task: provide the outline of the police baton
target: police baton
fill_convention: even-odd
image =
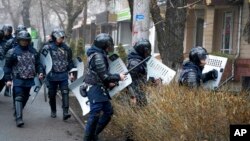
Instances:
[[[148,57],[141,61],[139,64],[128,70],[129,71],[124,74],[125,75],[127,75],[136,68],[138,67],[150,59],[152,56],[148,56]]]

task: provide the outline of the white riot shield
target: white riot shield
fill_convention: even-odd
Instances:
[[[81,85],[83,84],[83,76],[81,76],[81,77],[73,82],[69,85],[69,89],[73,92],[77,99],[80,104],[81,108],[83,112],[83,116],[89,113],[90,109],[87,97],[82,97],[79,90]],[[128,71],[125,65],[121,59],[115,54],[110,57],[109,58],[110,68],[110,72],[111,74],[116,73],[120,73],[124,72],[124,73]],[[125,80],[121,82],[122,81],[120,81],[118,86],[114,87],[109,93],[111,97],[118,93],[118,92],[122,90],[132,83],[132,79],[129,73],[125,78]]]
[[[3,67],[0,67],[0,80],[2,80],[4,76],[4,72]]]
[[[51,71],[52,67],[52,59],[50,54],[48,50],[44,49],[41,51],[40,58],[41,64],[42,64],[44,68],[45,66],[46,74],[47,74]]]
[[[0,61],[0,67],[4,67],[5,63],[5,59],[1,60]]]
[[[30,94],[33,95],[34,95],[32,99],[32,103],[33,102],[39,92],[41,88],[43,83],[42,84],[41,79],[40,81],[37,75],[34,79],[35,85],[31,87]]]
[[[151,57],[149,61],[147,63],[147,79],[149,79],[151,77],[158,79],[160,78],[162,80],[162,84],[169,84],[174,77],[176,73],[176,72],[165,65],[156,59],[157,58]]]
[[[4,76],[4,68],[3,70],[5,63],[5,59],[1,60],[0,61],[0,81]]]
[[[40,48],[39,44],[40,46],[40,40],[38,39],[32,39],[34,49],[35,48],[38,52]]]
[[[73,60],[75,65],[77,69],[77,78],[79,78],[83,76],[84,72],[84,63],[83,63],[81,58],[79,57],[78,57]]]
[[[112,74],[119,73],[117,74],[124,73],[128,72],[128,71],[126,66],[118,55],[114,54],[110,56],[109,59],[110,73]],[[125,78],[124,81],[119,81],[119,84],[110,91],[109,92],[109,93],[111,97],[118,93],[118,92],[122,90],[128,86],[132,83],[132,79],[129,73]]]
[[[208,89],[212,89],[212,90],[216,89],[219,85],[222,75],[226,66],[227,60],[227,58],[223,57],[215,56],[213,55],[209,55],[208,58],[207,64],[205,65],[202,73],[205,73],[210,71],[214,69],[218,71],[218,78],[215,80],[211,80],[205,83],[204,82],[204,87]]]
[[[84,79],[82,75],[81,77],[73,82],[69,85],[69,89],[73,92],[77,99],[81,107],[83,114],[83,116],[89,113],[90,109],[89,103],[88,102],[88,98],[86,97],[82,97],[79,90],[81,85],[83,84],[83,79]]]
[[[83,76],[84,70],[84,64],[81,59],[82,58],[78,57],[73,60],[74,64],[76,67],[77,68],[72,68],[69,72],[71,76],[72,74],[75,78],[76,79],[71,82],[69,79],[68,82],[69,80],[69,84],[76,80],[77,79],[78,79]]]

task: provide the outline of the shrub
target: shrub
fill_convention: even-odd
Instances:
[[[117,50],[118,54],[122,60],[126,63],[127,61],[127,55],[125,50],[122,44],[120,44],[122,43],[118,44]]]
[[[71,48],[73,56],[73,58],[76,58],[77,54],[76,45],[76,41],[73,39],[71,39],[69,43],[69,47]]]
[[[84,55],[85,57],[85,48],[83,44],[83,39],[78,39],[76,48],[77,52],[77,56],[81,57],[82,59]]]
[[[130,106],[123,97],[128,94],[123,92],[116,97],[113,101],[115,112],[110,129],[106,132],[114,131],[118,133],[123,132],[129,127],[133,132],[135,140],[142,141],[148,141],[189,140],[203,141],[208,140],[221,140],[219,141],[229,140],[229,124],[246,124],[250,122],[250,110],[249,112],[250,103],[246,93],[242,93],[235,95],[228,92],[214,92],[201,90],[192,90],[182,87],[176,86],[172,84],[172,85],[160,87],[151,87],[146,89],[149,103],[146,107],[141,108]]]

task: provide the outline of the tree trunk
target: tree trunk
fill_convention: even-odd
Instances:
[[[13,27],[16,28],[18,26],[20,18],[19,17],[21,16],[16,15],[18,16],[13,16],[15,15],[11,12],[9,13],[13,24]]]
[[[45,44],[46,40],[46,35],[45,28],[44,17],[44,13],[42,0],[39,0],[40,4],[41,12],[42,23],[43,35],[43,41]]]
[[[72,28],[74,25],[74,21],[76,20],[71,17],[68,17],[67,21],[66,34],[68,42],[69,42],[73,32]]]
[[[132,32],[133,22],[133,15],[132,17],[133,13],[133,10],[134,0],[128,0],[130,11],[131,16],[130,25],[131,32]]]
[[[86,40],[86,36],[87,36],[86,32],[87,18],[87,14],[88,4],[88,0],[85,0],[84,13],[83,18],[84,16],[83,25],[83,46],[85,49]]]
[[[31,27],[30,16],[30,11],[29,13],[31,2],[31,0],[23,0],[22,4],[23,6],[22,13],[21,11],[24,26],[29,27]]]
[[[10,4],[11,6],[10,0],[5,1],[7,0],[2,0],[2,3],[5,9],[9,14],[14,28],[16,28],[18,26],[20,17],[18,10],[19,12],[18,8],[17,10],[16,8],[17,12],[14,12],[11,7]]]
[[[157,0],[151,0],[151,5],[150,9],[152,17],[156,27],[157,37],[159,50],[163,63],[172,68],[176,70],[177,70],[183,60],[183,49],[184,33],[186,18],[186,9],[179,9],[176,7],[181,7],[186,5],[186,1],[184,0],[172,1],[167,1],[167,7],[165,15],[165,19],[162,18],[160,14],[160,9],[158,5],[157,4]],[[175,7],[171,7],[172,4]]]

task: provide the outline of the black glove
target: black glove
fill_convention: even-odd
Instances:
[[[204,83],[210,80],[214,80],[218,78],[218,71],[214,69],[202,75],[202,80]]]
[[[214,69],[208,72],[208,74],[209,78],[213,80],[218,78],[218,71]]]

